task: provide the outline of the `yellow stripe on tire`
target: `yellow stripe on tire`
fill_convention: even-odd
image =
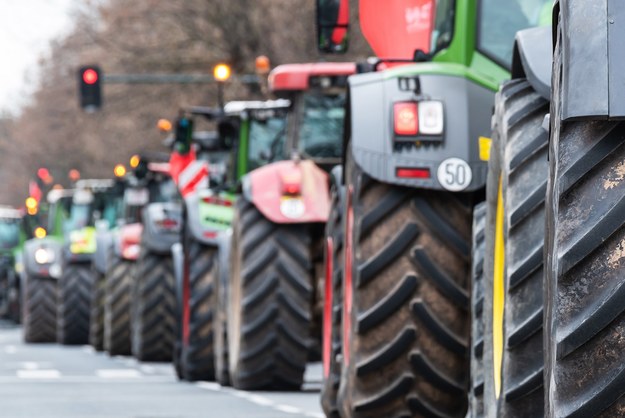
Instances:
[[[492,331],[493,335],[493,365],[495,392],[497,400],[500,396],[502,383],[501,378],[502,361],[504,345],[503,330],[503,324],[505,300],[505,287],[504,278],[505,256],[504,227],[504,204],[502,190],[502,181],[500,176],[498,192],[495,231],[494,266],[493,283],[493,327]]]

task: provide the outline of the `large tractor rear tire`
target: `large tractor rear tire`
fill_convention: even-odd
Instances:
[[[399,187],[377,182],[369,177],[355,164],[348,147],[346,170],[348,182],[345,243],[345,271],[343,279],[343,368],[339,390],[339,403],[342,417],[463,417],[467,409],[469,354],[468,348],[470,323],[469,300],[472,208],[470,195],[427,191]]]
[[[133,274],[135,262],[123,259],[115,254],[112,249],[108,259],[110,261],[107,267],[105,292],[104,343],[104,348],[111,356],[116,355],[131,355],[131,297]]]
[[[482,202],[475,207],[473,216],[472,237],[472,256],[471,271],[472,279],[471,290],[471,319],[472,323],[471,332],[471,382],[469,392],[469,398],[470,418],[484,418],[484,378],[483,355],[484,331],[484,264],[485,242],[486,202]]]
[[[213,329],[214,313],[213,304],[214,283],[216,279],[216,256],[217,252],[216,248],[204,245],[188,236],[185,241],[185,262],[189,280],[188,299],[181,303],[189,305],[179,307],[182,322],[185,317],[184,310],[188,308],[188,324],[182,324],[178,338],[181,339],[180,343],[179,378],[187,381],[210,380],[215,379],[213,348]],[[188,335],[185,341],[185,327]]]
[[[57,280],[47,277],[42,277],[24,274],[23,291],[23,329],[25,342],[30,343],[48,343],[56,341],[57,293]]]
[[[90,305],[92,294],[92,288],[94,284],[94,275],[90,263],[66,263],[64,267],[62,276],[58,282],[57,342],[67,345],[88,344],[89,338]]]
[[[89,344],[97,351],[104,351],[104,321],[106,282],[104,275],[94,270],[95,281],[92,287],[91,300],[91,306],[89,338]]]
[[[625,413],[625,268],[625,124],[621,122],[595,121],[563,121],[561,117],[561,86],[562,80],[561,47],[562,35],[559,28],[554,60],[549,161],[550,169],[547,195],[546,278],[546,311],[545,330],[546,336],[545,377],[548,408],[546,417],[622,417]]]
[[[173,264],[171,256],[152,253],[143,247],[136,265],[136,271],[132,285],[132,322],[131,327],[132,353],[139,361],[163,362],[172,360],[175,326],[175,279],[173,271]]]
[[[543,278],[544,206],[546,188],[548,135],[543,126],[543,120],[548,111],[548,102],[538,94],[526,80],[514,80],[503,85],[496,98],[492,145],[487,188],[487,208],[484,297],[484,404],[487,416],[528,418],[544,416],[543,385]]]
[[[321,403],[327,418],[339,418],[337,398],[340,381],[341,369],[340,357],[342,335],[341,331],[342,295],[343,254],[344,214],[345,206],[340,184],[336,185],[331,192],[331,208],[325,234],[326,240],[325,268],[326,270],[324,300],[322,340],[323,360],[323,384],[321,394]]]
[[[230,271],[231,277],[228,319],[229,371],[234,388],[249,390],[298,390],[302,385],[307,361],[312,317],[313,288],[312,240],[308,225],[280,225],[270,222],[250,203],[240,198],[236,205],[232,242]]]

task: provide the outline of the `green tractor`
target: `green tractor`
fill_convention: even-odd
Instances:
[[[22,215],[19,210],[9,207],[0,207],[0,318],[8,319],[20,324],[20,311],[21,307],[20,298],[20,275],[22,260],[21,261],[23,247],[26,236],[23,225]]]
[[[230,228],[234,212],[234,203],[240,191],[240,180],[251,168],[262,164],[262,151],[269,152],[271,142],[282,137],[290,102],[283,100],[271,101],[237,101],[227,103],[223,109],[202,108],[198,107],[185,110],[187,114],[200,116],[216,123],[217,132],[193,132],[192,118],[182,118],[177,124],[174,153],[170,162],[184,199],[184,218],[183,237],[180,245],[174,246],[173,253],[176,267],[178,331],[176,337],[174,360],[178,377],[185,380],[216,380],[223,384],[229,383],[227,362],[226,331],[226,309],[217,303],[224,300],[229,279],[228,263]],[[193,180],[203,171],[205,177],[203,186]],[[193,142],[193,151],[189,146]]]
[[[75,185],[68,217],[63,224],[62,274],[57,284],[57,303],[59,308],[57,315],[57,342],[64,344],[88,344],[89,340],[92,288],[95,284],[95,278],[92,263],[96,249],[96,232],[95,223],[103,217],[109,197],[110,190],[113,185],[112,180],[79,180]],[[51,231],[55,233],[60,231]]]
[[[343,169],[336,190],[330,217],[334,226],[326,231],[327,249],[324,331],[324,385],[321,402],[328,417],[433,416],[465,416],[469,395],[479,407],[486,385],[476,380],[470,394],[468,356],[481,357],[486,347],[478,341],[471,348],[471,256],[474,206],[484,199],[490,147],[491,118],[495,94],[513,69],[514,39],[518,30],[550,23],[549,1],[483,0],[435,1],[407,0],[390,7],[377,2],[361,0],[359,4],[360,24],[365,37],[380,59],[360,66],[363,73],[349,78],[344,140]],[[345,50],[349,12],[346,0],[318,0],[319,46],[328,51]],[[530,369],[516,368],[517,376],[509,381],[510,399],[532,398],[542,382],[521,379]],[[515,60],[516,69],[544,81],[531,57]]]
[[[509,417],[571,417],[622,416],[625,399],[625,369],[622,291],[624,282],[625,188],[623,119],[625,115],[621,63],[625,6],[611,1],[558,0],[553,6],[553,29],[521,31],[517,34],[512,67],[512,80],[501,87],[496,97],[493,121],[493,143],[488,175],[484,238],[485,242],[482,315],[483,341],[483,403],[486,416]]]

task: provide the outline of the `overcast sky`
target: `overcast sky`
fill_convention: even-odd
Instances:
[[[0,0],[0,109],[8,109],[15,112],[25,101],[25,94],[31,92],[37,79],[37,63],[40,56],[47,52],[50,40],[62,35],[70,29],[69,11],[71,4],[78,0]]]

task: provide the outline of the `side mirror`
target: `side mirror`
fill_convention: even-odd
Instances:
[[[193,134],[193,120],[185,117],[180,117],[176,122],[174,141],[174,150],[181,154],[187,154],[190,150]]]
[[[348,46],[349,10],[349,0],[316,0],[316,10],[317,32],[318,47],[319,51],[326,53],[343,53],[347,52]]]

